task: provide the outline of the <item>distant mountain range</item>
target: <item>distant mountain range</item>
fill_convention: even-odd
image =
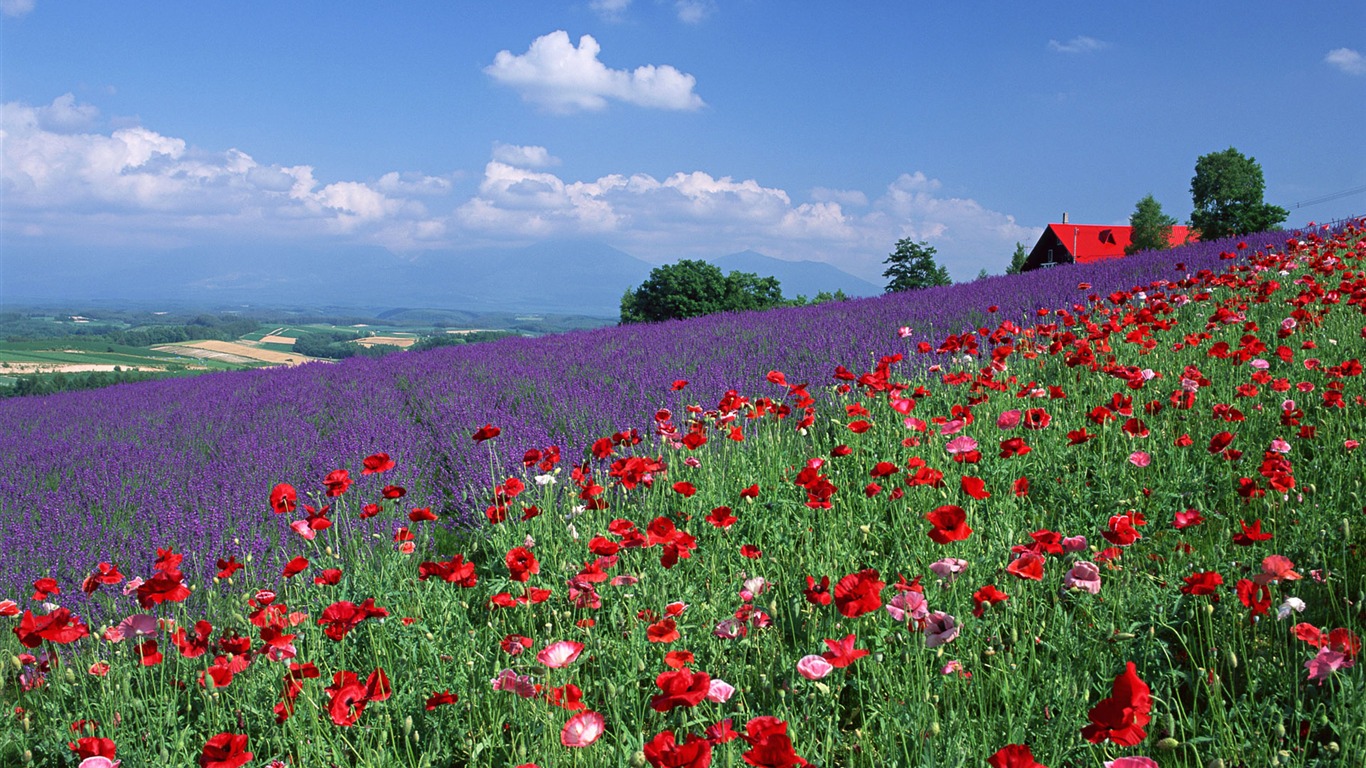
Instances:
[[[521,248],[450,252],[424,252],[406,259],[374,245],[318,248],[222,246],[154,252],[100,249],[100,256],[55,250],[7,253],[0,268],[0,304],[58,303],[69,306],[129,303],[213,307],[241,304],[282,307],[327,306],[382,310],[399,307],[423,307],[491,311],[541,312],[616,317],[622,295],[647,279],[654,265],[596,241],[554,241]],[[777,277],[787,298],[841,290],[850,297],[880,294],[880,288],[826,263],[786,261],[747,251],[710,260],[724,272],[739,271]]]

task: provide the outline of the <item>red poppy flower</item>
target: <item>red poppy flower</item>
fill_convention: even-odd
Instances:
[[[857,573],[846,575],[836,584],[834,598],[837,608],[841,614],[849,618],[854,618],[879,609],[882,604],[879,594],[886,584],[878,579],[879,573],[874,569],[865,569]]]
[[[328,473],[323,480],[323,484],[326,486],[326,494],[330,497],[338,497],[345,493],[349,488],[353,482],[349,475],[349,471],[342,469],[337,469]]]
[[[571,683],[563,686],[549,688],[546,692],[546,699],[552,705],[571,711],[581,711],[588,707],[581,701],[582,691],[578,686]]]
[[[1125,671],[1114,679],[1111,696],[1103,700],[1087,714],[1092,722],[1082,730],[1082,736],[1092,743],[1099,743],[1107,739],[1120,746],[1134,746],[1143,741],[1147,734],[1143,727],[1150,722],[1151,700],[1149,686],[1137,676],[1135,663],[1127,662]]]
[[[1043,571],[1044,557],[1034,552],[1025,552],[1007,566],[1007,572],[1022,579],[1040,581],[1043,577]]]
[[[454,694],[448,690],[440,693],[434,693],[426,699],[425,708],[428,712],[434,710],[438,706],[455,704],[458,700],[458,695]]]
[[[387,453],[376,453],[364,459],[363,464],[362,475],[367,475],[386,472],[395,467],[395,461],[391,459]]]
[[[34,593],[32,597],[33,600],[47,600],[50,594],[56,594],[60,592],[59,586],[57,581],[50,577],[42,577],[33,582]]]
[[[325,608],[317,622],[318,626],[323,626],[325,634],[334,641],[340,641],[362,621],[368,618],[381,618],[389,616],[387,609],[375,606],[373,598],[367,598],[359,605],[346,601],[339,601]]]
[[[1234,544],[1241,546],[1250,546],[1255,543],[1273,538],[1272,534],[1263,532],[1261,529],[1262,520],[1258,519],[1250,526],[1244,521],[1240,520],[1240,525],[1242,529],[1241,533],[1235,534],[1232,538]]]
[[[665,618],[648,626],[646,632],[648,641],[652,643],[670,643],[678,640],[681,636],[677,630],[675,620],[671,618]]]
[[[314,578],[314,584],[318,586],[334,586],[339,583],[343,573],[340,569],[331,568],[333,569],[325,569],[317,574]]]
[[[962,490],[972,498],[978,500],[984,500],[990,498],[991,494],[986,490],[984,481],[980,478],[968,476],[962,476],[961,481]]]
[[[248,744],[248,736],[244,734],[220,733],[208,739],[203,748],[199,760],[200,768],[238,768],[255,758],[252,752],[246,751]]]
[[[942,545],[951,542],[965,539],[972,533],[972,529],[966,525],[966,515],[963,509],[954,505],[942,505],[923,516],[935,527],[926,533],[934,541]]]
[[[196,658],[207,652],[209,645],[209,637],[213,628],[209,621],[200,620],[194,624],[195,635],[189,635],[183,627],[179,627],[171,634],[171,639],[183,657],[188,658]]]
[[[754,484],[741,490],[739,494],[741,498],[749,499],[753,499],[758,497],[760,490],[758,484]]]
[[[740,547],[740,553],[745,557],[751,559],[758,559],[762,557],[762,553],[759,548],[751,544],[745,544]]]
[[[287,579],[291,578],[309,567],[310,563],[306,558],[299,556],[289,561],[285,566],[283,572],[283,577]]]
[[[673,490],[686,498],[695,495],[696,489],[694,485],[685,481],[674,482],[672,486]]]
[[[472,439],[476,442],[482,442],[497,437],[501,431],[498,427],[495,427],[490,424],[487,424],[478,430],[472,435]]]
[[[116,745],[111,739],[100,737],[85,737],[73,742],[68,743],[68,747],[75,753],[77,758],[83,761],[92,757],[104,757],[113,760],[116,754]]]
[[[830,649],[820,655],[836,668],[845,668],[858,659],[870,653],[865,649],[855,649],[856,637],[853,633],[840,640],[825,639],[824,643]]]
[[[1218,601],[1217,588],[1224,583],[1223,577],[1218,572],[1197,572],[1183,579],[1184,585],[1179,589],[1182,593],[1194,596],[1211,595],[1214,601]]]
[[[650,706],[657,712],[666,712],[680,706],[695,707],[705,699],[710,690],[711,677],[705,672],[694,672],[685,668],[662,673],[656,677],[656,685],[663,693],[651,697]]]
[[[716,527],[724,529],[728,528],[739,520],[733,514],[731,508],[724,506],[720,506],[712,510],[705,519],[709,523]]]
[[[1031,750],[1027,745],[1019,744],[1009,744],[987,758],[988,765],[992,768],[1049,768],[1036,761]]]
[[[1198,510],[1192,509],[1188,509],[1174,514],[1174,527],[1179,530],[1201,524],[1205,521],[1202,515]]]
[[[646,759],[653,768],[706,768],[710,767],[712,745],[707,739],[693,734],[688,734],[683,743],[679,744],[673,732],[663,731],[644,744],[644,754]]]
[[[146,609],[163,602],[180,602],[190,597],[190,592],[183,582],[183,576],[180,571],[173,568],[168,570],[162,570],[141,584],[137,589],[137,593],[139,604]]]
[[[673,669],[681,669],[693,662],[695,658],[693,652],[686,650],[675,650],[665,654],[664,660],[666,665]]]
[[[1051,416],[1043,408],[1033,408],[1025,411],[1022,416],[1022,425],[1028,429],[1040,430],[1046,428],[1051,421]]]
[[[525,547],[517,547],[507,552],[505,559],[505,563],[509,571],[510,578],[514,581],[521,582],[529,581],[530,576],[539,573],[540,565],[534,554]]]
[[[832,599],[829,589],[829,576],[824,576],[818,584],[813,577],[808,575],[806,578],[807,587],[802,591],[807,601],[813,604],[822,606],[829,605]]]
[[[343,670],[334,674],[333,684],[324,689],[331,697],[328,709],[329,714],[335,725],[344,727],[354,725],[369,702],[386,700],[391,695],[391,688],[388,680],[382,669],[376,669],[369,677],[365,684],[361,684],[355,673]]]
[[[1031,452],[1032,448],[1026,444],[1022,438],[1014,437],[1000,441],[1000,458],[1008,458],[1025,455]]]
[[[752,747],[741,756],[747,764],[761,768],[791,768],[795,766],[803,767],[808,765],[807,761],[796,754],[790,738],[787,734],[787,723],[771,716],[762,716],[751,719],[746,726],[746,733],[741,736]]]
[[[283,514],[291,512],[296,508],[297,500],[297,492],[292,485],[285,483],[279,483],[272,488],[269,498],[270,508],[277,514]]]
[[[411,522],[436,521],[440,518],[428,507],[413,508],[408,514],[408,517]]]
[[[973,595],[974,604],[973,615],[976,617],[981,618],[987,607],[1008,600],[1009,596],[1001,592],[993,584],[988,584],[977,590]]]
[[[236,560],[235,556],[231,556],[225,560],[219,558],[216,563],[219,570],[216,576],[221,579],[231,578],[236,572],[245,566]]]

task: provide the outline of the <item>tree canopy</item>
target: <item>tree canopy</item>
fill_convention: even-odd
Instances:
[[[934,256],[936,249],[924,241],[917,243],[908,238],[903,238],[897,242],[894,252],[890,254],[884,262],[889,265],[883,276],[889,279],[885,292],[891,293],[928,287],[950,285],[952,281],[946,268],[936,263]]]
[[[1263,198],[1265,185],[1262,170],[1255,160],[1231,147],[1225,151],[1203,155],[1197,161],[1191,184],[1193,207],[1191,222],[1204,240],[1274,229],[1286,220],[1288,212],[1281,207],[1264,203]]]
[[[621,301],[621,320],[622,324],[687,318],[727,311],[756,310],[784,305],[780,282],[774,277],[762,277],[753,273],[734,271],[725,276],[717,266],[701,260],[682,260],[653,269],[647,281],[635,289],[628,289]]]
[[[1139,201],[1134,212],[1130,217],[1131,235],[1131,242],[1125,249],[1126,255],[1146,250],[1161,250],[1170,248],[1170,240],[1172,228],[1176,223],[1175,219],[1165,214],[1160,203],[1150,194]]]

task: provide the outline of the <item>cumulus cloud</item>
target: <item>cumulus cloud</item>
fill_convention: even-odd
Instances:
[[[1325,55],[1324,62],[1347,74],[1357,76],[1366,75],[1366,58],[1358,51],[1348,48],[1337,48]]]
[[[661,260],[684,256],[705,258],[750,248],[781,258],[829,261],[874,281],[881,272],[881,262],[901,237],[932,241],[942,262],[958,280],[970,278],[981,268],[1004,268],[1016,241],[1033,241],[1038,232],[1020,225],[1011,216],[985,208],[974,200],[940,195],[941,183],[920,173],[900,175],[873,202],[857,190],[814,189],[809,202],[795,202],[786,191],[754,180],[712,175],[703,171],[679,172],[662,179],[646,174],[604,176],[592,181],[569,182],[551,173],[510,166],[495,160],[487,165],[478,193],[455,212],[459,228],[477,237],[513,236],[525,240],[594,236],[643,258]],[[868,208],[861,214],[848,208]]]
[[[560,159],[549,154],[546,148],[542,146],[527,146],[507,144],[495,142],[493,149],[493,159],[508,165],[530,168],[536,168],[559,165]]]
[[[630,71],[609,68],[599,60],[600,46],[591,35],[583,35],[576,47],[564,30],[558,30],[535,39],[526,52],[518,55],[506,50],[500,51],[483,71],[497,82],[518,91],[525,100],[557,113],[604,109],[610,99],[647,108],[677,110],[696,110],[705,104],[694,91],[696,79],[669,65],[644,65]]]
[[[411,224],[431,217],[415,196],[448,193],[450,181],[417,174],[388,173],[374,184],[360,181],[318,182],[311,166],[262,165],[240,149],[212,153],[192,147],[185,141],[138,125],[97,132],[98,109],[77,103],[68,93],[41,107],[11,101],[0,108],[3,161],[0,187],[6,202],[0,227],[28,236],[86,237],[94,241],[134,238],[162,244],[207,231],[230,233],[249,227],[256,232],[286,236],[340,234],[361,236],[391,231],[397,222]]]
[[[1110,43],[1088,36],[1077,36],[1066,42],[1061,42],[1051,39],[1048,44],[1048,49],[1054,52],[1069,54],[1091,53],[1105,49],[1109,47]]]
[[[31,12],[35,6],[35,0],[0,0],[0,15],[15,18],[23,16]]]
[[[1016,241],[1032,242],[1038,233],[971,199],[944,194],[941,182],[920,172],[903,174],[872,196],[851,188],[819,187],[800,198],[773,184],[701,170],[679,171],[663,177],[629,172],[575,180],[547,170],[555,159],[542,147],[496,144],[474,191],[452,200],[456,176],[393,171],[372,180],[321,180],[311,165],[262,164],[242,150],[209,151],[143,126],[99,127],[99,112],[64,96],[43,107],[10,102],[0,107],[0,195],[0,228],[8,236],[70,243],[170,247],[231,240],[247,231],[259,238],[377,244],[398,252],[435,248],[457,249],[469,243],[519,245],[552,238],[594,238],[646,259],[707,258],[751,248],[778,258],[826,261],[876,282],[897,239],[929,240],[955,279],[970,279],[980,268],[1003,269]]]

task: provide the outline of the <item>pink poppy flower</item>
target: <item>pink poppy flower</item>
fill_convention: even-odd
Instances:
[[[797,662],[797,671],[808,680],[818,680],[827,676],[835,668],[826,659],[819,655],[812,654],[804,657]]]
[[[1158,763],[1151,758],[1144,756],[1127,756],[1111,761],[1105,761],[1105,768],[1159,768]]]
[[[709,686],[709,690],[705,698],[709,701],[717,703],[724,703],[730,699],[734,694],[736,689],[728,683],[716,678],[711,678]]]
[[[962,419],[953,419],[943,424],[940,429],[940,435],[947,436],[956,434],[966,426],[966,422]],[[976,447],[975,440],[972,448]]]
[[[1067,590],[1075,589],[1087,592],[1091,594],[1098,594],[1101,586],[1099,569],[1094,563],[1083,561],[1075,564],[1064,577],[1063,588]]]
[[[884,607],[893,619],[899,622],[908,620],[922,623],[929,615],[928,604],[922,593],[912,590],[899,591]]]
[[[978,444],[976,440],[967,436],[959,436],[947,442],[944,446],[950,455],[957,455],[966,454],[978,449]]]
[[[997,418],[997,427],[1003,430],[1009,430],[1014,428],[1019,425],[1023,413],[1017,409],[1013,409],[1004,412]]]
[[[537,696],[540,686],[536,685],[530,676],[518,675],[511,669],[504,669],[498,676],[491,681],[493,691],[507,691],[512,692],[523,698],[531,698]]]
[[[1339,669],[1349,668],[1355,664],[1342,653],[1327,646],[1320,648],[1316,657],[1306,662],[1305,666],[1309,673],[1308,679],[1322,685],[1323,681],[1329,678],[1331,674]]]
[[[144,614],[138,614],[127,617],[115,628],[120,640],[124,639],[156,636],[158,629],[158,623],[156,617]]]
[[[119,768],[122,760],[112,759],[102,756],[93,756],[84,759],[79,763],[78,768]]]
[[[967,561],[955,558],[944,558],[929,565],[930,570],[942,578],[947,580],[945,587],[953,583],[961,572],[967,567],[968,563]]]
[[[1128,459],[1130,463],[1137,467],[1142,468],[1149,466],[1151,458],[1146,452],[1140,451],[1135,451],[1129,455]]]
[[[1259,584],[1268,584],[1283,580],[1299,580],[1302,576],[1293,570],[1295,564],[1286,557],[1277,554],[1269,556],[1262,561],[1262,571],[1253,580]]]
[[[1085,536],[1064,537],[1061,544],[1064,553],[1074,553],[1087,551],[1088,546],[1088,542]]]
[[[290,528],[296,533],[306,540],[313,540],[316,536],[317,531],[311,527],[307,520],[297,520],[290,523]]]
[[[941,611],[936,611],[929,614],[925,628],[927,648],[933,648],[952,641],[960,634],[960,628],[953,616]]]
[[[563,668],[573,663],[578,658],[584,647],[582,643],[560,640],[549,645],[537,654],[537,660],[548,667],[553,668]]]
[[[580,748],[589,746],[599,739],[605,730],[605,720],[599,713],[592,711],[585,711],[574,716],[567,721],[562,731],[560,739],[562,744],[567,747]]]

